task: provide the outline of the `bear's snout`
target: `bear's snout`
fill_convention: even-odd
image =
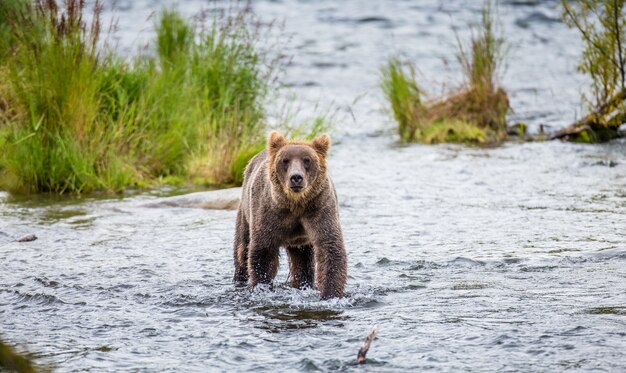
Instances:
[[[297,192],[303,189],[304,189],[305,185],[304,178],[302,174],[298,173],[294,173],[292,174],[291,174],[289,179],[290,183],[289,188],[296,192]]]

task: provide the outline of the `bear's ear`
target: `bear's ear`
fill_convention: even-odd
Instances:
[[[321,136],[317,137],[312,140],[312,144],[315,149],[321,157],[326,157],[327,154],[330,147],[331,143],[330,137],[326,134],[322,134]]]
[[[286,144],[286,141],[284,137],[276,131],[272,131],[269,136],[268,138],[268,142],[267,144],[269,153],[273,155],[274,154],[282,147]]]

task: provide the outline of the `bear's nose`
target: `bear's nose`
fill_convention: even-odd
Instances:
[[[293,174],[292,176],[291,174],[290,180],[293,184],[297,185],[301,184],[303,180],[303,176],[299,174]]]

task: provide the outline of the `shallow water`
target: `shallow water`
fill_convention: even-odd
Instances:
[[[424,58],[421,72],[435,79],[455,72],[441,68],[441,58],[452,55],[453,43],[444,42],[456,20],[475,17],[479,3],[399,2],[348,2],[344,7],[329,1],[259,2],[253,5],[263,17],[283,16],[295,56],[285,78],[308,108],[330,97],[345,115],[339,122],[330,164],[340,200],[341,215],[349,260],[347,296],[340,300],[320,301],[318,292],[289,289],[284,254],[275,291],[236,289],[231,283],[234,212],[170,207],[147,207],[147,203],[181,191],[165,190],[119,198],[14,198],[0,192],[0,337],[34,351],[39,361],[61,371],[183,370],[194,371],[377,371],[623,371],[626,364],[626,141],[594,146],[557,143],[510,143],[491,149],[456,146],[399,146],[387,126],[376,87],[376,69],[393,48]],[[537,127],[542,123],[557,126],[568,122],[575,111],[581,78],[574,74],[577,38],[554,18],[558,17],[557,2],[502,2],[503,25],[509,34],[519,39],[507,77],[517,118]],[[135,22],[161,6],[157,1],[118,2],[122,10],[119,33],[128,41],[136,30],[148,30],[150,22]],[[361,341],[375,323],[380,328],[363,367],[353,366]],[[25,244],[11,241],[31,232],[39,239]],[[190,13],[205,3],[196,0],[185,8]]]

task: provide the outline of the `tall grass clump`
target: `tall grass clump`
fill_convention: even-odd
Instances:
[[[0,186],[13,191],[32,192],[86,192],[98,189],[118,191],[130,186],[149,186],[164,182],[192,182],[224,185],[240,182],[243,167],[263,142],[265,127],[264,101],[272,91],[277,65],[260,46],[263,30],[248,7],[210,18],[208,27],[197,27],[173,10],[162,10],[157,21],[153,52],[127,61],[115,55],[114,51],[99,48],[101,4],[95,1],[89,25],[83,20],[86,10],[84,0],[65,0],[62,5],[53,0],[4,0],[0,5],[0,35],[8,36],[0,44],[0,173]]]
[[[398,125],[398,131],[402,141],[431,143],[448,142],[470,142],[474,143],[497,142],[506,138],[506,116],[509,109],[508,95],[498,84],[498,76],[504,57],[504,40],[496,31],[496,16],[489,1],[483,6],[480,30],[472,36],[469,50],[460,43],[457,57],[464,74],[464,84],[441,99],[427,99],[417,80],[414,66],[409,63],[404,66],[401,60],[393,57],[382,69],[381,85]]]
[[[625,10],[626,0],[562,0],[563,12],[563,19],[568,26],[577,30],[580,34],[584,48],[578,70],[590,77],[591,85],[588,93],[582,95],[588,114],[569,128],[557,133],[557,137],[584,142],[594,142],[607,141],[613,138],[620,136],[619,127],[626,122],[626,21]]]
[[[381,85],[384,93],[389,101],[393,115],[398,124],[398,131],[402,140],[406,142],[417,141],[421,136],[421,132],[426,125],[423,121],[425,107],[422,101],[422,92],[416,81],[415,68],[411,65],[408,66],[409,72],[405,71],[401,61],[397,58],[392,58],[382,70],[382,80]]]
[[[99,103],[98,92],[100,62],[97,50],[100,5],[96,2],[92,24],[88,25],[82,20],[83,2],[67,1],[62,9],[53,1],[22,2],[10,0],[2,5],[10,36],[8,45],[4,45],[2,71],[6,86],[2,88],[5,94],[3,132],[6,139],[3,148],[2,162],[7,174],[3,179],[16,183],[9,188],[50,191],[58,191],[92,189],[103,182],[96,176],[109,161],[110,154],[106,147],[107,133],[97,120]]]

